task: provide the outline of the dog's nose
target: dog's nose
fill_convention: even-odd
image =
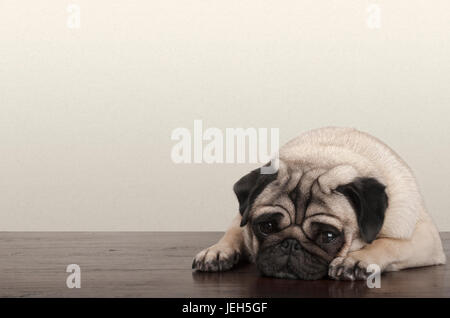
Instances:
[[[282,241],[281,245],[281,249],[286,253],[292,252],[290,251],[292,250],[299,250],[300,248],[300,244],[298,240],[291,238],[290,238]]]

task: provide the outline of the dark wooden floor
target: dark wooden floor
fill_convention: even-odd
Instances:
[[[232,271],[223,273],[199,273],[191,271],[191,264],[194,254],[203,248],[216,242],[222,233],[118,232],[74,233],[18,233],[2,232],[0,236],[0,297],[450,297],[450,266],[437,266],[384,274],[381,280],[381,289],[369,289],[364,282],[342,282],[329,280],[313,281],[301,281],[266,278],[260,276],[253,265],[243,265]],[[67,289],[66,284],[66,268],[67,264],[78,264],[81,268],[81,289]],[[447,256],[450,251],[450,232],[442,234]]]

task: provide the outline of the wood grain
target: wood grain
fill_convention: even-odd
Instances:
[[[196,252],[216,242],[223,233],[213,232],[64,232],[1,232],[0,237],[0,297],[450,297],[450,266],[446,265],[412,269],[382,275],[380,289],[369,289],[364,282],[339,282],[330,280],[310,281],[285,280],[261,277],[252,264],[245,264],[229,272],[219,273],[198,273],[191,270],[192,259]],[[66,288],[66,268],[68,264],[78,264],[81,268],[81,289]],[[450,233],[441,233],[447,256],[450,251]]]

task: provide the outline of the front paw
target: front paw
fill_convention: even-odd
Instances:
[[[349,254],[347,257],[337,257],[330,263],[328,275],[332,278],[338,280],[366,280],[371,273],[367,269],[369,264],[368,263]]]
[[[216,244],[200,252],[195,256],[192,264],[192,268],[199,271],[215,272],[216,271],[225,271],[230,269],[239,262],[240,254],[238,250],[225,244]]]

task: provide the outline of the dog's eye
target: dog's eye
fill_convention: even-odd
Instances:
[[[274,232],[275,227],[273,223],[269,221],[270,222],[263,222],[259,223],[259,229],[261,233],[265,234],[269,234],[273,232]]]
[[[336,239],[337,235],[334,233],[330,231],[323,231],[325,232],[321,232],[318,239],[319,243],[326,244],[328,244],[332,242]]]

